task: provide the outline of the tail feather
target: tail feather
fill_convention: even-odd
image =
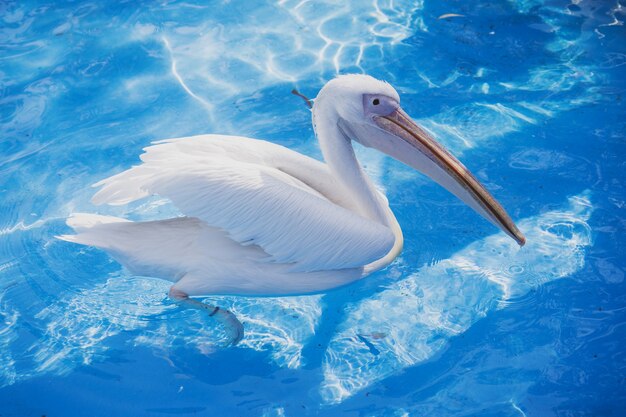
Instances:
[[[67,219],[66,224],[75,230],[74,231],[78,233],[74,235],[60,235],[55,237],[59,239],[70,242],[82,244],[91,244],[90,240],[87,236],[93,228],[104,224],[119,223],[130,223],[129,220],[112,216],[108,216],[86,213],[74,213]]]

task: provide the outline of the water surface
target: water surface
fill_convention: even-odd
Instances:
[[[233,2],[7,2],[0,4],[0,349],[0,415],[5,416],[117,416],[214,415],[271,416],[466,416],[620,416],[626,408],[626,365],[623,350],[625,309],[625,138],[624,105],[626,54],[623,4],[617,1],[435,1],[313,2],[309,1]],[[288,92],[295,87],[311,98],[335,74],[363,72],[391,82],[401,94],[403,107],[438,136],[496,195],[529,238],[523,250],[422,175],[374,151],[357,149],[367,171],[387,194],[405,234],[405,251],[391,266],[354,285],[322,295],[273,299],[231,297],[215,300],[237,313],[247,328],[246,338],[236,348],[222,349],[223,331],[198,312],[181,309],[167,300],[167,282],[132,276],[100,250],[57,241],[54,236],[69,232],[63,220],[72,212],[97,212],[140,220],[177,215],[177,210],[161,198],[122,207],[94,207],[89,201],[93,183],[137,163],[140,150],[154,140],[205,133],[237,134],[267,139],[319,158],[307,107]]]

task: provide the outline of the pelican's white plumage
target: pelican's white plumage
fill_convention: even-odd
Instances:
[[[270,142],[233,136],[203,135],[159,142],[145,149],[146,153],[141,156],[142,164],[95,184],[100,189],[91,200],[96,204],[125,204],[155,194],[169,198],[187,217],[149,222],[132,222],[122,219],[86,214],[76,215],[67,222],[80,234],[62,238],[75,242],[100,247],[108,251],[134,273],[179,281],[176,287],[190,295],[224,294],[273,295],[317,292],[348,282],[361,276],[365,266],[385,256],[393,247],[395,240],[392,230],[351,211],[351,203],[323,163]]]
[[[142,157],[143,164],[95,184],[103,187],[93,198],[94,203],[125,204],[155,193],[168,198],[186,215],[197,218],[209,225],[227,231],[230,238],[243,245],[256,244],[267,253],[266,262],[289,264],[292,271],[310,271],[361,267],[384,256],[393,247],[394,235],[388,228],[353,212],[327,168],[322,163],[277,145],[264,141],[232,136],[207,135],[161,142],[145,149],[146,153]]]
[[[172,295],[178,299],[193,295],[227,294],[250,295],[286,295],[319,292],[349,283],[389,264],[401,251],[403,240],[401,230],[384,196],[376,188],[359,165],[352,147],[353,140],[382,151],[428,175],[522,244],[524,239],[504,210],[462,164],[408,117],[400,107],[398,94],[390,85],[364,75],[340,76],[326,84],[316,99],[313,108],[313,123],[326,164],[270,142],[234,136],[206,135],[161,141],[145,149],[141,164],[97,183],[100,188],[93,198],[95,204],[123,205],[155,194],[171,199],[185,217],[145,222],[131,222],[124,219],[88,214],[75,214],[67,222],[78,234],[61,236],[65,240],[103,248],[135,274],[159,277],[173,281]],[[240,330],[235,336],[235,341],[243,335]]]

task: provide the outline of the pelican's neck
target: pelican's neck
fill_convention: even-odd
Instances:
[[[389,217],[391,213],[385,201],[379,194],[374,185],[362,168],[357,159],[350,139],[346,138],[338,125],[338,116],[331,111],[324,112],[324,109],[318,109],[322,111],[315,111],[313,116],[317,135],[322,153],[329,168],[334,177],[343,187],[345,192],[354,203],[355,210],[362,216],[375,221],[386,226],[391,226]]]
[[[393,261],[401,252],[403,245],[403,237],[401,229],[385,198],[376,190],[375,186],[362,168],[357,159],[350,139],[346,137],[339,127],[339,117],[333,110],[320,106],[319,97],[313,112],[313,122],[324,158],[332,174],[353,202],[354,210],[360,215],[390,228],[396,239],[392,248],[383,258],[364,266],[364,276],[384,267]]]

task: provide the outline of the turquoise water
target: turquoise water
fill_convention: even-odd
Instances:
[[[170,415],[323,416],[621,416],[626,411],[625,308],[625,130],[623,95],[626,90],[626,38],[623,1],[522,1],[312,2],[308,1],[232,2],[2,2],[0,14],[0,416],[165,416]],[[231,297],[213,300],[235,311],[246,327],[246,337],[236,348],[223,349],[223,331],[199,312],[181,309],[167,299],[168,282],[131,276],[103,252],[53,239],[69,230],[63,221],[71,212],[98,212],[138,219],[161,218],[178,213],[167,201],[158,198],[130,206],[107,208],[91,206],[92,183],[137,163],[141,149],[154,140],[213,132],[264,138],[319,158],[307,107],[289,91],[295,87],[311,98],[336,73],[364,72],[390,82],[401,94],[403,107],[445,143],[503,203],[528,238],[523,250],[444,191],[411,169],[368,149],[357,150],[369,174],[384,188],[405,234],[405,251],[391,266],[358,283],[324,295],[270,299]]]

